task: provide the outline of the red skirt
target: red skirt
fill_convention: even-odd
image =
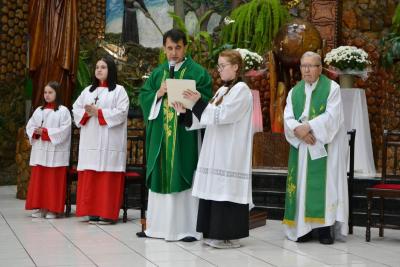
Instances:
[[[30,178],[25,207],[25,209],[29,210],[34,209],[45,209],[51,212],[59,213],[63,213],[64,209],[66,193],[66,180],[67,166],[57,167],[32,166],[31,169],[31,176]]]
[[[78,171],[77,199],[76,216],[97,216],[108,219],[118,220],[119,214],[123,198],[124,186],[124,172],[99,172],[91,170]]]

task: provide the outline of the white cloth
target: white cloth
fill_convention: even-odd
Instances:
[[[368,113],[368,108],[364,89],[352,88],[350,89],[341,89],[341,93],[345,117],[344,121],[347,132],[348,131],[356,128],[355,149],[354,147],[355,152],[354,167],[356,177],[375,177],[376,173],[371,140],[371,136]]]
[[[202,234],[195,231],[196,230],[198,207],[198,199],[192,196],[192,190],[190,189],[178,193],[166,194],[161,194],[153,192],[149,189],[148,201],[148,205],[146,223],[147,228],[145,232],[147,236],[158,238],[162,238],[168,241],[176,241],[188,236],[193,237],[199,240],[202,238]]]
[[[127,135],[127,115],[129,107],[129,99],[124,87],[117,85],[113,91],[109,92],[107,88],[101,87],[97,88],[92,92],[89,91],[90,86],[84,89],[73,105],[73,113],[75,124],[81,128],[80,133],[78,171],[85,170],[120,172],[124,172],[126,165]],[[84,126],[80,124],[85,112],[84,105],[95,103],[95,98],[99,98],[96,105],[102,112],[107,125],[101,126],[97,117],[91,117]]]
[[[284,123],[286,139],[293,146],[299,148],[299,158],[297,182],[297,194],[296,205],[295,226],[291,227],[284,225],[286,236],[291,240],[295,241],[315,228],[335,225],[336,237],[342,238],[348,234],[348,193],[346,167],[347,165],[345,156],[348,149],[347,137],[344,125],[343,110],[340,93],[340,86],[332,80],[330,93],[328,97],[326,111],[322,114],[313,119],[308,121],[309,107],[312,92],[316,86],[316,81],[313,85],[305,84],[306,101],[304,111],[302,115],[302,120],[308,122],[317,140],[323,144],[328,144],[328,150],[326,185],[325,224],[311,223],[305,222],[305,205],[307,174],[307,161],[308,145],[295,137],[293,130],[301,123],[296,121],[294,117],[292,103],[291,99],[292,95],[292,89],[288,94],[286,107],[284,113]]]
[[[253,101],[251,92],[248,86],[243,82],[239,82],[231,88],[229,92],[224,96],[221,104],[217,106],[214,104],[208,104],[201,117],[200,124],[193,114],[192,130],[204,125],[206,129],[193,184],[193,195],[206,200],[223,201],[228,201],[243,204],[252,204],[251,169],[252,171],[252,140],[253,136],[252,127],[252,109]],[[218,98],[225,94],[227,87],[221,87],[217,92],[215,98]]]
[[[259,132],[263,132],[263,122],[261,104],[260,99],[260,95],[258,90],[251,90],[253,98],[253,111],[252,120],[253,134]]]
[[[37,108],[28,122],[26,128],[26,132],[32,145],[30,161],[30,166],[34,166],[39,165],[49,167],[69,166],[70,145],[71,137],[71,116],[69,110],[64,106],[60,105],[57,111],[50,109],[45,109]],[[48,134],[50,141],[42,141],[41,138],[37,139],[32,138],[34,130],[40,127],[47,128]]]

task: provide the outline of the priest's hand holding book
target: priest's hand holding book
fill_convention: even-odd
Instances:
[[[156,94],[157,94],[157,99],[158,99],[162,98],[167,92],[167,88],[165,80],[164,82],[162,82],[160,87]]]

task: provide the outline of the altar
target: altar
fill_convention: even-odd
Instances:
[[[375,177],[376,173],[373,154],[370,128],[365,91],[359,88],[349,88],[347,89],[341,89],[341,94],[344,113],[344,119],[346,130],[356,129],[355,148],[355,160],[354,165],[356,177]]]

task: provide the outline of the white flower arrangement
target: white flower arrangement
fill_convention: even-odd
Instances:
[[[325,57],[324,62],[328,65],[338,74],[351,74],[359,76],[362,78],[367,78],[368,71],[367,66],[372,63],[368,59],[368,54],[362,49],[358,48],[354,46],[341,46],[327,53]]]
[[[239,52],[242,58],[244,63],[244,67],[245,71],[248,71],[252,69],[256,70],[260,68],[263,62],[263,57],[262,57],[258,54],[254,52],[252,52],[247,49],[236,48],[238,49],[234,49]]]

